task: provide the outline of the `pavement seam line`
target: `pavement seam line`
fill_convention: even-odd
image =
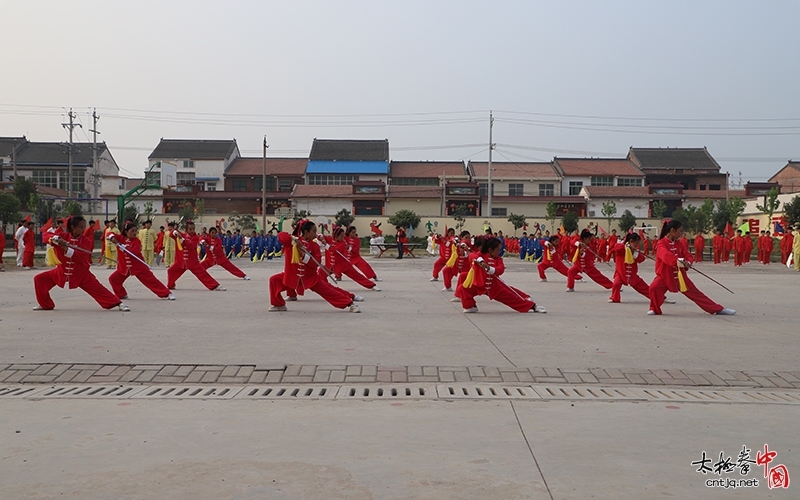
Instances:
[[[544,476],[538,461],[533,451],[529,441],[522,426],[515,408],[513,401],[509,401],[512,410],[521,433],[525,442],[534,461],[538,471],[541,477],[551,500],[555,500],[549,486]]]

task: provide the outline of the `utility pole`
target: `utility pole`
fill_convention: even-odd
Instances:
[[[68,114],[69,120],[69,124],[62,123],[62,127],[69,129],[68,158],[68,198],[73,198],[73,155],[73,129],[77,126],[82,127],[82,125],[74,123],[75,114],[73,112],[71,107]]]
[[[492,152],[494,145],[492,142],[492,138],[493,116],[492,111],[490,111],[489,130],[489,145],[488,168],[488,182],[487,189],[488,195],[487,212],[486,216],[491,218],[492,214]]]
[[[263,142],[263,160],[262,183],[262,201],[261,205],[262,213],[262,230],[266,231],[266,179],[267,175],[266,160],[266,154],[268,146],[267,142],[267,138],[265,134]]]
[[[93,172],[92,176],[93,194],[93,198],[98,198],[98,191],[100,180],[98,169],[97,136],[100,132],[97,131],[97,122],[100,118],[96,113],[96,109],[93,109],[92,117],[93,119],[93,125],[92,130],[89,131],[93,133]],[[92,201],[93,213],[95,208],[96,201]]]
[[[441,216],[447,216],[446,203],[446,172],[447,171],[443,170],[442,181],[441,207]]]
[[[14,180],[16,180],[17,176],[17,172],[16,153],[16,142],[14,142],[12,148],[12,163],[14,176]]]

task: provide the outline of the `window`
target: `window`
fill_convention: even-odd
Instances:
[[[210,215],[218,213],[216,208],[206,208],[204,212],[205,214]]]
[[[523,184],[519,183],[520,184],[513,184],[511,182],[508,186],[508,195],[511,196],[523,196]]]
[[[309,185],[351,185],[358,180],[358,175],[332,175],[314,174],[312,175],[308,175],[308,181]]]
[[[716,191],[720,191],[721,189],[721,185],[719,184],[710,184],[709,186],[709,190]]]
[[[591,186],[614,186],[614,176],[591,176]]]
[[[72,187],[72,192],[85,192],[85,171],[73,170]],[[66,191],[69,191],[68,184],[68,171],[61,171],[60,174],[60,188]]]
[[[247,191],[247,181],[245,180],[233,180],[232,183],[232,190],[235,191]]]
[[[369,215],[378,216],[383,215],[383,210],[384,204],[383,200],[355,200],[354,205],[354,215]]]
[[[554,184],[539,184],[539,196],[554,196],[554,188],[555,190]]]
[[[193,160],[184,160],[183,163],[183,168],[194,168],[194,164]]]
[[[439,178],[391,178],[391,185],[404,186],[439,186]]]
[[[507,215],[507,208],[503,207],[504,208],[497,208],[493,207],[492,210],[492,216],[506,217]]]
[[[575,196],[579,195],[581,190],[583,186],[583,182],[581,181],[569,181],[569,195],[571,196]]]
[[[161,186],[161,172],[149,172],[151,173],[146,173],[145,178],[143,182],[144,185],[152,185]]]
[[[293,188],[294,183],[292,179],[279,179],[278,182],[278,191],[283,192],[291,192]],[[348,183],[352,185],[352,182]]]
[[[703,184],[702,183],[699,187],[700,190],[703,191],[707,190],[707,185]]]
[[[266,191],[275,191],[275,178],[271,176],[266,176]],[[254,187],[255,191],[262,191],[262,184],[263,178],[260,176],[255,177]]]
[[[182,173],[178,172],[177,175],[177,185],[195,185],[195,173]]]
[[[640,178],[626,178],[622,177],[617,179],[617,186],[634,187],[639,187],[643,186],[642,179]]]
[[[355,186],[354,192],[357,194],[382,194],[384,191],[383,186]]]
[[[486,196],[488,196],[488,183],[480,183],[479,186],[479,194],[481,197]],[[492,183],[492,195],[494,196],[495,194],[494,183]]]
[[[39,186],[54,188],[58,188],[59,187],[58,183],[59,179],[57,171],[47,170],[33,170],[31,180]]]
[[[206,191],[216,191],[217,182],[207,182],[206,185]]]

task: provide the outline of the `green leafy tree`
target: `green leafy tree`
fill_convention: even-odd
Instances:
[[[611,220],[617,212],[617,208],[615,202],[612,200],[608,200],[602,204],[601,212],[607,219],[607,229],[610,233],[611,227]]]
[[[637,222],[635,217],[630,210],[625,210],[621,216],[618,225],[620,229],[623,233],[627,233],[632,228],[636,227]]]
[[[22,205],[19,199],[15,195],[4,193],[0,193],[0,220],[2,223],[2,230],[5,231],[6,224],[12,224],[20,220],[21,218],[19,211]]]
[[[194,210],[195,214],[195,218],[201,222],[205,213],[205,200],[201,199],[195,199],[195,208]]]
[[[66,215],[61,204],[57,204],[53,199],[42,199],[40,203],[39,200],[38,195],[32,195],[31,202],[35,201],[33,198],[36,197],[36,204],[34,205],[32,211],[39,211],[39,219],[38,221],[40,225],[45,223],[51,219],[54,221],[58,218]]]
[[[664,214],[667,209],[666,203],[662,200],[657,200],[652,203],[652,214],[653,218],[660,219],[662,218]]]
[[[800,195],[797,195],[788,202],[784,204],[784,216],[787,222],[790,227],[795,227],[800,224]]]
[[[772,219],[774,212],[778,210],[781,202],[778,200],[779,190],[777,187],[773,187],[764,197],[764,205],[756,204],[756,208],[768,216],[768,224],[771,224]]]
[[[346,227],[350,226],[354,222],[355,218],[348,209],[344,208],[335,214],[334,222],[337,226]]]
[[[508,220],[514,228],[514,236],[516,237],[516,231],[526,225],[526,219],[524,215],[520,215],[512,213],[508,216]]]
[[[36,194],[36,188],[35,184],[32,180],[21,177],[16,177],[13,186],[13,193],[21,203],[26,208],[30,211],[34,211],[38,208],[36,204],[32,206],[28,203],[31,199],[31,195]]]
[[[549,228],[552,233],[556,232],[555,231],[555,223],[557,216],[557,212],[558,208],[556,203],[551,200],[546,207],[546,215],[545,219],[549,222]]]
[[[253,215],[249,214],[237,214],[239,213],[234,211],[229,214],[229,222],[233,225],[244,232],[251,231],[256,229],[257,221]]]
[[[728,200],[721,199],[717,201],[716,210],[712,216],[712,222],[714,230],[724,231],[727,224],[734,226],[738,218],[744,210],[746,205],[746,202],[740,198],[735,197]]]
[[[65,213],[65,215],[74,216],[83,216],[83,211],[80,202],[72,200],[67,200],[63,205],[63,210]]]
[[[155,212],[154,206],[152,201],[147,201],[144,205],[143,209],[143,213],[146,220],[152,220],[153,216],[154,216]]]
[[[311,215],[311,211],[307,210],[299,210],[301,211],[296,211],[294,214],[293,221],[292,225],[294,226],[295,225],[301,220],[309,218]]]
[[[398,226],[404,229],[411,227],[415,228],[419,226],[421,219],[416,213],[410,210],[403,209],[397,211],[395,214],[388,218],[388,223],[393,226]]]
[[[579,224],[579,220],[577,212],[573,211],[567,211],[562,220],[562,224],[567,234],[571,233],[578,230]]]
[[[712,219],[714,208],[714,202],[710,199],[706,199],[700,208],[697,217],[696,229],[699,234],[706,234],[712,229]]]
[[[130,221],[138,225],[140,221],[140,215],[137,206],[132,203],[125,206],[123,212],[123,220],[117,221],[117,226],[122,227],[125,223],[125,221]]]

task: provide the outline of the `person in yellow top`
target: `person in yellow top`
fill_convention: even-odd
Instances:
[[[175,259],[176,246],[174,238],[164,236],[164,242],[163,240],[164,263],[166,267],[170,267],[174,263]],[[168,229],[166,234],[169,235],[177,228],[174,222],[168,222]]]
[[[800,272],[800,224],[794,228],[795,230],[793,244],[792,248],[794,267],[795,271]]]
[[[152,220],[147,220],[143,223],[143,227],[138,232],[137,236],[142,245],[142,255],[148,265],[153,265],[156,234],[152,227]]]
[[[121,234],[120,230],[116,226],[116,220],[110,220],[108,226],[104,232],[103,237],[106,242],[105,245],[105,255],[107,268],[110,269],[116,268],[117,252],[116,244],[107,239],[108,234],[113,234],[117,236]]]

